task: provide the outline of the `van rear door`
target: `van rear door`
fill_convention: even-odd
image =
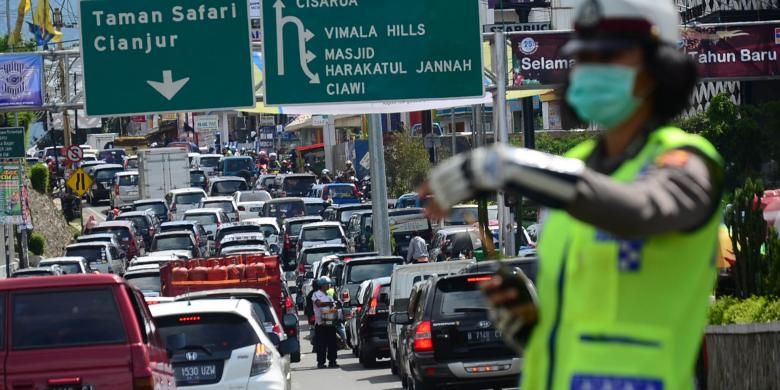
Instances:
[[[128,335],[115,294],[117,289],[108,286],[93,288],[52,289],[14,292],[10,294],[10,346],[6,362],[6,383],[9,389],[76,389],[133,388],[133,382]]]

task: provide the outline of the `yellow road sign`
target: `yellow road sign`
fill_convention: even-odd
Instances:
[[[74,191],[78,196],[82,196],[87,193],[89,189],[93,184],[93,180],[87,173],[84,169],[78,168],[71,174],[67,181],[68,187]]]

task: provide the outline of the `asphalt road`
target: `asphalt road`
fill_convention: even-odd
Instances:
[[[374,368],[365,369],[352,354],[349,350],[340,351],[338,357],[339,368],[331,369],[316,369],[316,353],[311,353],[312,349],[310,341],[301,338],[302,354],[301,362],[292,364],[292,389],[297,390],[326,389],[334,390],[357,389],[388,390],[398,390],[402,389],[400,380],[390,372],[389,360],[382,360]],[[308,324],[301,324],[302,337],[308,334]]]
[[[91,206],[87,203],[82,203],[82,216],[84,223],[88,220],[90,216],[94,216],[96,218],[97,224],[106,220],[106,216],[105,212],[110,208],[107,206],[94,206],[96,207]]]

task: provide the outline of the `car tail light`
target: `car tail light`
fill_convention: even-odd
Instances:
[[[376,315],[378,303],[378,297],[380,285],[376,285],[374,290],[369,305],[367,312],[368,315]]]
[[[273,354],[264,344],[260,343],[256,345],[255,354],[253,359],[251,368],[250,372],[250,376],[255,376],[267,372],[271,368],[272,364]]]
[[[178,318],[178,322],[183,323],[185,323],[200,322],[201,318],[199,315],[195,315],[191,316],[183,316]]]
[[[428,352],[433,350],[433,344],[431,330],[431,321],[421,321],[417,326],[415,330],[414,340],[414,344],[413,346],[414,352]]]
[[[140,377],[133,379],[133,390],[154,390],[155,388],[154,377]]]
[[[487,281],[491,280],[493,278],[490,276],[480,276],[478,277],[470,277],[466,279],[467,282],[472,283]]]
[[[341,293],[341,298],[342,302],[348,302],[350,299],[350,294],[348,289],[344,289]]]
[[[275,323],[271,331],[280,337],[280,340],[284,335],[284,333],[281,325],[277,323],[276,325]]]
[[[294,303],[291,297],[289,296],[288,295],[285,299],[285,309],[288,311],[292,311],[294,308]]]

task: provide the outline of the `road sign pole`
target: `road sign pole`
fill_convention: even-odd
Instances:
[[[388,202],[383,139],[382,127],[380,114],[369,114],[369,148],[372,188],[372,231],[374,242],[374,248],[381,256],[391,256],[388,208]]]
[[[494,34],[493,49],[494,54],[493,61],[496,77],[496,89],[494,95],[494,114],[497,125],[497,137],[496,142],[503,144],[509,144],[508,135],[506,92],[508,82],[507,67],[506,39],[504,33],[499,31]],[[506,204],[507,194],[502,191],[498,191],[497,198],[498,216],[500,227],[500,233],[499,240],[506,256],[514,256],[515,252],[512,237],[512,220],[510,211]]]

